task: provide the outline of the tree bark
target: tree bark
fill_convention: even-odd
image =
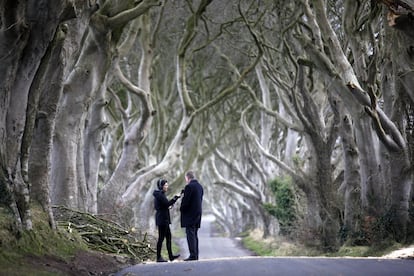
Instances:
[[[344,156],[344,181],[339,190],[344,194],[344,212],[343,239],[346,240],[350,239],[351,241],[357,236],[359,229],[358,227],[359,221],[358,217],[361,212],[361,198],[360,185],[361,179],[358,158],[359,156],[356,143],[355,143],[352,125],[349,116],[345,115],[342,120],[340,131],[342,140],[342,144]]]
[[[5,105],[0,114],[1,121],[4,127],[0,129],[2,147],[0,151],[2,162],[2,171],[6,172],[1,182],[7,186],[12,196],[11,204],[19,225],[23,222],[24,229],[33,229],[30,215],[30,202],[29,185],[27,177],[27,153],[30,146],[33,129],[31,127],[25,128],[26,120],[26,107],[28,106],[29,92],[39,67],[61,19],[61,15],[65,7],[66,2],[62,1],[55,2],[45,1],[36,4],[42,4],[42,11],[48,11],[39,13],[34,1],[3,1],[1,5],[2,11],[0,38],[1,43],[0,54],[4,59],[2,69],[0,69],[0,86],[2,101]],[[22,161],[21,156],[25,156],[26,160]],[[28,139],[23,140],[23,133]]]
[[[142,15],[140,19],[132,27],[140,29],[140,39],[142,51],[138,73],[138,82],[137,86],[133,85],[123,74],[118,63],[115,65],[116,75],[123,85],[127,88],[130,93],[138,96],[142,110],[139,119],[133,122],[128,118],[124,118],[124,141],[121,156],[115,169],[108,181],[100,192],[99,197],[99,213],[112,213],[115,208],[115,201],[111,199],[121,197],[123,193],[129,184],[134,181],[133,176],[133,172],[138,168],[140,163],[145,164],[138,159],[139,155],[139,148],[146,137],[148,130],[151,126],[153,116],[155,112],[152,105],[150,82],[153,57],[153,53],[151,46],[156,42],[151,39],[152,35],[150,28],[150,23],[148,19],[148,15]],[[127,113],[134,112],[133,106],[128,106],[124,116],[129,117],[133,116]],[[139,185],[144,185],[147,183],[143,182]],[[120,103],[118,108],[122,108]],[[125,49],[120,50],[125,51]]]
[[[56,118],[56,125],[61,126],[56,129],[53,147],[52,182],[52,204],[60,204],[72,208],[78,208],[85,211],[86,205],[85,198],[81,198],[80,195],[86,186],[84,175],[83,144],[84,146],[84,130],[86,115],[94,101],[97,93],[100,89],[110,64],[110,37],[108,34],[109,30],[104,28],[105,20],[99,13],[95,13],[91,18],[89,32],[84,43],[81,54],[78,61],[73,70],[70,74],[63,89],[62,103]]]
[[[62,26],[58,30],[53,41],[49,47],[48,52],[43,60],[39,70],[30,92],[24,138],[27,142],[23,143],[31,147],[22,150],[24,158],[29,160],[22,162],[27,163],[28,169],[27,173],[28,177],[26,181],[31,187],[31,195],[33,200],[38,202],[49,216],[49,222],[52,228],[56,227],[54,221],[51,204],[49,185],[49,180],[51,164],[51,148],[55,124],[55,118],[58,105],[62,93],[64,60],[61,54],[67,29]],[[28,136],[33,128],[33,138]]]

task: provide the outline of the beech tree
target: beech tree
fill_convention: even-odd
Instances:
[[[13,208],[17,223],[27,229],[31,229],[30,208],[31,191],[40,193],[32,198],[41,200],[40,204],[50,212],[50,200],[55,204],[63,204],[69,207],[94,210],[96,188],[85,186],[89,177],[96,178],[97,171],[85,173],[85,160],[87,168],[95,166],[99,161],[99,147],[88,147],[88,151],[84,151],[85,147],[98,138],[100,133],[95,131],[101,129],[100,117],[94,117],[100,111],[104,103],[102,94],[105,90],[104,80],[111,63],[112,56],[111,50],[117,45],[123,26],[152,7],[159,5],[159,1],[142,1],[138,4],[131,1],[116,2],[110,1],[100,2],[101,7],[94,1],[44,1],[40,6],[28,1],[15,2],[6,0],[1,6],[2,14],[2,56],[7,57],[5,64],[1,84],[4,107],[2,111],[2,161],[2,187],[7,193],[2,197]],[[10,52],[10,45],[16,45],[16,51]],[[68,56],[62,56],[65,49]],[[90,181],[95,187],[97,182]],[[33,172],[33,180],[29,174]]]
[[[161,161],[152,167],[143,168],[142,171],[133,182],[129,184],[118,203],[120,206],[124,206],[133,201],[138,199],[139,196],[146,194],[145,199],[139,207],[140,209],[141,218],[146,219],[148,215],[149,202],[153,185],[147,185],[153,180],[155,175],[165,173],[176,164],[182,153],[190,152],[184,147],[187,140],[188,142],[190,130],[192,138],[189,142],[194,143],[195,151],[197,148],[197,140],[193,137],[198,137],[204,128],[196,129],[190,127],[202,117],[203,113],[207,112],[209,109],[223,101],[228,96],[236,92],[246,75],[253,70],[260,57],[260,52],[250,60],[246,61],[242,64],[242,73],[234,78],[216,88],[212,87],[213,93],[208,93],[209,97],[204,101],[198,102],[195,96],[192,96],[192,91],[196,91],[194,94],[202,95],[204,89],[203,85],[191,87],[193,80],[187,80],[188,69],[190,65],[196,67],[197,63],[191,60],[200,50],[211,51],[219,53],[218,57],[223,58],[219,51],[215,50],[211,45],[218,33],[209,34],[208,26],[204,25],[204,32],[200,31],[200,26],[198,25],[212,1],[201,1],[199,5],[194,7],[190,6],[191,13],[186,22],[185,30],[181,37],[176,51],[177,55],[175,59],[176,65],[176,82],[180,103],[179,107],[181,111],[180,116],[180,122],[175,131],[175,135]],[[191,160],[190,156],[183,155],[183,158],[187,157]],[[254,40],[254,34],[250,34],[252,38]],[[204,71],[203,74],[209,74]],[[199,121],[201,125],[203,121]]]
[[[273,93],[283,100],[278,91],[282,91],[292,98],[282,103],[290,112],[290,121],[279,114],[277,104],[270,107],[264,103],[267,99],[255,96],[255,87],[251,89],[255,104],[262,113],[271,114],[291,130],[299,131],[305,142],[301,145],[302,149],[309,150],[311,154],[302,156],[306,173],[300,178],[300,168],[291,168],[281,161],[274,149],[269,149],[256,133],[265,128],[261,125],[254,130],[248,126],[247,120],[242,121],[244,128],[253,138],[259,150],[286,172],[294,176],[294,181],[308,197],[307,217],[314,230],[312,237],[320,237],[321,245],[327,249],[334,249],[338,244],[337,235],[341,226],[349,239],[358,240],[358,233],[365,231],[368,236],[379,227],[393,227],[396,240],[405,240],[409,223],[408,212],[412,182],[409,170],[408,137],[404,126],[410,123],[410,117],[402,116],[398,105],[392,104],[398,97],[394,96],[397,88],[407,86],[410,82],[404,79],[404,86],[395,81],[391,61],[401,60],[405,65],[409,59],[410,45],[405,35],[403,50],[396,51],[404,59],[392,58],[394,51],[379,54],[390,35],[400,37],[399,29],[409,35],[406,18],[412,11],[409,1],[402,3],[393,3],[387,22],[380,12],[382,7],[374,3],[356,3],[347,1],[342,3],[299,1],[283,5],[284,9],[278,11],[276,3],[262,8],[271,11],[263,17],[268,24],[257,24],[255,30],[264,49],[265,78],[277,87]],[[366,242],[381,238],[385,231],[368,237]],[[345,148],[344,159],[337,164],[335,157]],[[281,33],[285,35],[272,40],[268,32]],[[342,148],[337,147],[338,133],[342,136]],[[291,120],[300,121],[301,128],[293,126]],[[327,104],[327,113],[322,113],[324,98]],[[382,72],[377,69],[386,64],[389,70]],[[387,217],[391,218],[390,225],[381,224]],[[312,107],[318,91],[320,101]],[[332,124],[331,131],[319,126]],[[246,109],[244,119],[254,109]],[[388,56],[387,64],[378,58]],[[319,205],[324,210],[325,214],[317,212]],[[351,59],[343,49],[350,49]],[[381,96],[381,105],[377,103],[377,95]],[[345,221],[340,220],[342,211],[345,215]],[[306,89],[313,94],[312,98],[306,94]],[[390,23],[396,30],[386,28]]]
[[[347,189],[346,196],[346,220],[349,227],[357,232],[354,225],[349,225],[350,221],[362,225],[353,218],[362,216],[362,224],[369,223],[368,228],[373,229],[386,217],[390,215],[392,227],[395,231],[397,240],[404,240],[407,234],[406,230],[409,223],[408,212],[412,178],[410,170],[406,131],[404,126],[410,121],[409,117],[404,117],[395,104],[391,105],[392,100],[397,100],[407,82],[401,85],[399,80],[393,79],[394,73],[392,67],[377,58],[386,56],[390,58],[387,62],[395,62],[398,58],[391,58],[393,51],[379,53],[382,45],[391,34],[394,40],[406,42],[401,44],[406,50],[410,47],[405,37],[401,39],[398,29],[405,31],[405,27],[392,22],[396,30],[387,29],[385,17],[378,13],[382,8],[375,3],[360,3],[356,5],[354,1],[344,1],[343,5],[322,1],[299,1],[288,5],[284,5],[285,9],[277,14],[274,22],[280,22],[286,40],[279,42],[287,52],[274,47],[264,53],[264,61],[281,61],[273,71],[276,75],[270,79],[279,84],[291,74],[297,82],[292,85],[286,85],[286,90],[292,89],[303,92],[308,87],[322,88],[325,93],[336,93],[333,99],[343,101],[337,107],[344,105],[346,109],[338,114],[347,120],[341,126],[349,130],[348,111],[352,119],[352,124],[356,141],[356,146],[344,134],[343,145],[352,150],[353,154],[347,154],[344,170],[346,176],[344,185]],[[326,189],[330,195],[324,200],[316,200],[317,205],[334,200],[335,195],[331,176],[325,179],[310,177],[310,182],[319,183],[321,199],[325,197]],[[409,2],[393,3],[388,18],[401,18],[397,22],[408,23],[403,18],[413,12]],[[319,77],[332,88],[329,89],[303,82],[303,72],[315,72],[319,72]],[[302,122],[306,127],[308,119],[313,118],[306,94],[301,93],[300,100],[306,103],[305,109],[295,111],[301,119],[301,112],[308,115],[303,117]],[[312,139],[316,157],[329,148]],[[356,183],[360,183],[360,198],[362,206],[362,214],[350,213],[360,210],[355,195]],[[334,234],[339,228],[329,230],[331,239],[324,239],[326,247],[335,246]],[[293,62],[293,66],[289,66],[282,57],[278,58],[279,52],[285,54]],[[404,65],[411,59],[406,55],[407,51],[399,49],[398,54],[404,56]],[[377,102],[378,95],[384,98],[384,111]],[[331,162],[332,151],[324,157],[326,165]],[[337,207],[325,209],[334,214],[343,209]],[[319,176],[330,174],[329,169],[319,171]],[[281,68],[289,68],[291,72],[284,75]],[[316,128],[307,126],[308,136]],[[383,72],[378,68],[385,65],[388,70]],[[349,49],[352,58],[348,57],[344,49]],[[312,184],[308,183],[303,186],[309,189]],[[332,105],[332,115],[337,113]],[[293,101],[300,97],[293,94]],[[322,134],[323,130],[318,130],[317,135]],[[319,170],[315,168],[308,171],[314,172]],[[336,221],[335,216],[328,215]],[[307,210],[318,210],[312,207]],[[271,36],[263,36],[265,40]],[[387,98],[391,93],[393,98]],[[307,74],[307,81],[311,75]],[[385,99],[390,99],[386,104]],[[335,139],[334,135],[331,144]]]
[[[14,213],[16,222],[20,229],[32,229],[30,206],[31,191],[46,211],[50,211],[48,177],[50,162],[49,156],[50,142],[54,127],[53,118],[56,112],[56,106],[62,85],[62,79],[64,74],[63,65],[64,60],[60,56],[64,38],[67,31],[67,25],[59,25],[73,18],[76,13],[82,10],[88,13],[95,9],[95,1],[42,1],[40,7],[33,1],[4,1],[0,4],[1,14],[1,45],[0,54],[3,60],[1,69],[0,86],[2,102],[1,111],[1,143],[1,172],[2,202],[10,206]],[[31,149],[32,141],[37,138],[45,139],[42,146],[40,142],[34,142],[35,146]],[[40,166],[38,171],[34,168],[30,169],[29,164]],[[33,183],[30,177],[30,172],[36,172]],[[35,132],[34,127],[38,121],[40,130]],[[39,112],[39,104],[43,105]]]
[[[401,241],[409,240],[413,232],[410,213],[412,206],[412,161],[413,1],[342,1],[304,0],[290,1],[195,1],[116,0],[17,1],[5,0],[0,5],[0,54],[2,61],[0,80],[0,166],[0,203],[10,206],[21,229],[31,229],[30,204],[37,201],[49,215],[53,227],[51,203],[105,215],[150,229],[152,211],[152,191],[157,177],[168,177],[174,192],[182,188],[184,171],[194,167],[206,188],[208,208],[231,234],[259,227],[265,235],[278,235],[278,222],[264,209],[264,203],[277,204],[267,184],[276,177],[291,176],[302,208],[302,238],[325,250],[335,250],[345,239],[360,243],[360,233],[371,234],[366,243],[388,237]]]
[[[88,152],[83,150],[89,140],[93,143],[96,138],[92,136],[100,135],[99,130],[104,126],[104,122],[99,122],[103,117],[96,114],[105,102],[103,93],[106,92],[105,80],[112,63],[113,51],[120,41],[123,28],[131,21],[147,12],[152,7],[160,5],[160,1],[142,1],[134,6],[132,1],[125,1],[121,2],[107,1],[91,16],[79,57],[64,86],[62,102],[56,119],[57,123],[62,127],[56,130],[53,147],[53,157],[54,162],[52,167],[53,199],[55,204],[63,204],[70,207],[84,209],[88,206],[95,208],[92,203],[83,202],[87,199],[86,194],[88,189],[96,195],[96,177],[92,177],[92,181],[87,182],[85,174],[85,162],[87,161],[91,164],[99,163],[100,147],[88,147]],[[145,129],[146,117],[150,117],[150,111],[143,112],[143,124]],[[85,136],[84,125],[89,129],[90,136]],[[94,105],[94,101],[100,101],[99,105]],[[148,92],[144,83],[143,91]],[[94,116],[98,116],[98,122],[95,121]],[[128,148],[129,151],[133,154],[133,150]],[[148,78],[144,76],[142,82]],[[65,183],[59,186],[58,183]],[[135,143],[131,143],[133,148]],[[94,124],[89,126],[90,122]]]

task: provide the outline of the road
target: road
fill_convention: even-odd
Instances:
[[[172,275],[199,276],[218,275],[257,276],[276,276],[280,275],[299,276],[360,276],[383,276],[394,275],[399,276],[414,275],[414,260],[391,259],[375,258],[321,258],[299,257],[252,257],[250,252],[241,248],[235,240],[227,238],[212,236],[211,225],[213,221],[213,217],[205,216],[199,232],[200,261],[183,262],[182,259],[187,257],[188,251],[185,238],[180,240],[181,252],[181,260],[165,263],[152,263],[140,264],[126,268],[114,275],[117,276],[145,276]]]
[[[202,260],[217,258],[251,256],[252,253],[242,248],[237,240],[223,237],[218,237],[212,229],[212,225],[215,219],[213,215],[205,215],[202,219],[202,223],[199,232],[199,259]],[[179,239],[179,244],[181,249],[180,254],[183,259],[189,256],[186,238]]]

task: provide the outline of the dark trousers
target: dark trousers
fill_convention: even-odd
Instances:
[[[186,233],[188,246],[190,254],[189,258],[190,258],[198,260],[199,256],[199,247],[198,234],[198,230],[199,228],[195,226],[189,226],[191,227],[186,227]]]
[[[157,248],[157,258],[158,260],[161,256],[161,252],[162,246],[164,239],[166,239],[166,244],[168,253],[170,258],[173,256],[171,246],[171,238],[172,238],[170,229],[169,225],[162,225],[158,226],[158,235]]]

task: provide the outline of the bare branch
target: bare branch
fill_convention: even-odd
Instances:
[[[229,181],[222,176],[219,172],[216,166],[214,161],[214,157],[213,157],[209,159],[209,163],[213,173],[214,173],[217,178],[216,179],[215,183],[218,184],[223,185],[227,187],[231,190],[245,197],[251,198],[259,200],[260,198],[255,192],[249,189],[245,189],[245,187],[243,187],[233,182]]]
[[[256,191],[260,198],[264,199],[264,195],[263,195],[255,188],[256,184],[251,182],[245,175],[245,174],[241,172],[240,168],[239,168],[232,162],[225,157],[223,153],[221,153],[217,148],[214,150],[215,156],[216,156],[230,168],[232,172],[234,172],[243,183],[253,191]]]
[[[294,178],[297,179],[301,179],[304,183],[304,178],[301,176],[294,170],[275,156],[271,154],[260,144],[260,140],[254,132],[248,125],[245,117],[247,112],[252,106],[253,105],[251,105],[244,110],[243,111],[241,117],[240,122],[244,130],[251,138],[258,148],[262,153],[265,156],[269,159],[274,162],[281,168]]]
[[[118,61],[115,61],[114,66],[114,72],[115,74],[123,85],[131,92],[136,95],[142,100],[145,102],[147,97],[149,96],[149,93],[145,91],[139,87],[135,85],[125,76],[120,68],[119,63]]]
[[[160,6],[162,1],[158,0],[143,0],[135,7],[131,9],[121,12],[116,15],[112,17],[108,18],[108,22],[109,26],[113,29],[117,27],[121,26],[135,19],[141,15],[145,13],[151,8],[156,6]]]

